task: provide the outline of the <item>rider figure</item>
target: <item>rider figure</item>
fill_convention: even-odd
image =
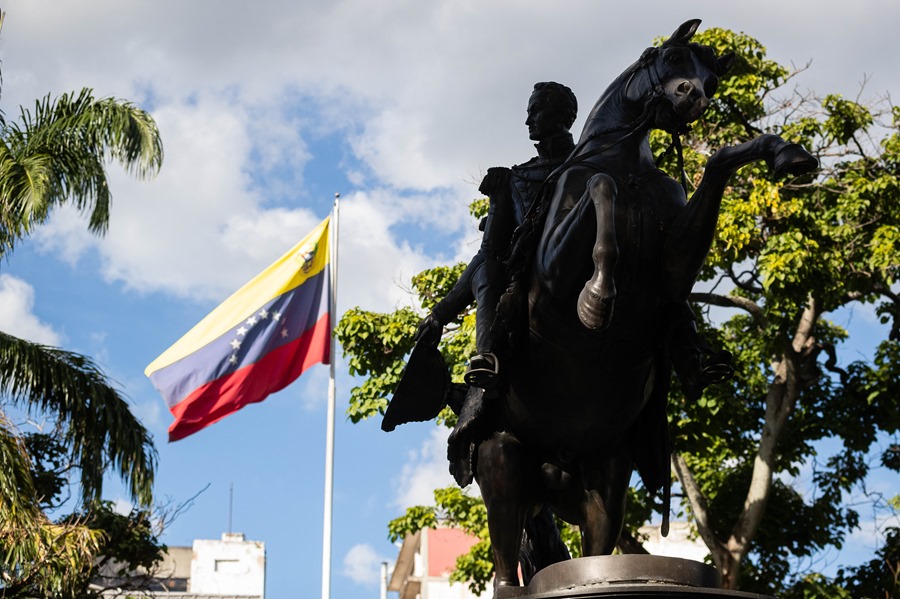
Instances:
[[[476,299],[476,355],[472,357],[465,379],[468,385],[492,390],[498,384],[499,362],[495,353],[496,333],[492,333],[499,300],[506,287],[506,268],[501,258],[509,247],[513,232],[523,221],[543,182],[552,171],[562,163],[574,148],[573,138],[569,131],[577,115],[577,99],[569,87],[555,82],[540,82],[535,85],[528,103],[526,125],[539,155],[513,168],[490,167],[478,190],[488,196],[490,203],[480,250],[472,260],[451,292],[436,305],[420,327],[420,336],[436,343],[443,327]]]
[[[539,155],[513,168],[495,167],[489,169],[479,188],[490,200],[481,246],[451,291],[432,310],[419,326],[417,342],[437,346],[444,326],[476,300],[476,353],[471,359],[464,381],[470,386],[493,392],[499,381],[499,361],[495,353],[498,334],[494,323],[500,298],[506,287],[507,273],[502,258],[509,248],[513,232],[522,223],[532,204],[538,198],[541,184],[569,155],[575,146],[569,130],[576,118],[577,100],[569,87],[553,82],[536,83],[528,104],[526,124]],[[668,308],[665,345],[687,399],[698,399],[707,385],[730,377],[732,371],[730,353],[712,350],[697,332],[695,317],[689,305],[685,302]]]

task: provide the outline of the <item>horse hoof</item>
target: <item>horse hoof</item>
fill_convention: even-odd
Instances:
[[[528,589],[517,584],[506,582],[501,582],[495,586],[493,599],[510,599],[518,597],[522,597],[528,594]]]
[[[579,294],[577,305],[577,314],[582,324],[587,328],[593,331],[601,331],[606,329],[611,322],[613,314],[615,301],[615,294],[602,294],[594,290],[589,282]]]
[[[775,153],[774,159],[771,165],[777,175],[787,174],[796,176],[817,170],[819,164],[818,160],[798,144],[792,143],[784,143]]]

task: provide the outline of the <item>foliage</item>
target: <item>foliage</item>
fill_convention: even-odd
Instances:
[[[100,551],[110,547],[113,537],[96,528],[113,524],[113,519],[95,519],[107,506],[83,512],[82,516],[53,524],[44,512],[62,498],[69,471],[78,471],[78,493],[84,507],[100,499],[104,477],[111,472],[122,478],[134,499],[144,506],[151,503],[156,453],[147,430],[130,411],[124,397],[91,359],[78,354],[22,340],[0,331],[0,587],[4,597],[73,596]],[[7,121],[0,112],[0,258],[8,258],[17,243],[48,219],[54,209],[68,202],[88,216],[88,229],[97,235],[107,231],[111,198],[106,172],[108,162],[115,160],[134,176],[146,177],[157,173],[163,156],[159,133],[151,115],[129,103],[113,99],[96,99],[88,88],[80,92],[37,101],[32,110],[22,109],[19,121]],[[52,434],[24,434],[10,421],[10,409],[51,419]]]
[[[134,508],[127,514],[121,514],[115,511],[113,502],[100,501],[63,519],[61,523],[73,525],[77,524],[103,533],[100,544],[95,552],[95,559],[73,579],[72,598],[99,597],[103,588],[114,588],[124,590],[148,589],[155,580],[154,576],[167,547],[159,542],[152,521],[152,512],[145,508]]]
[[[874,559],[867,563],[857,567],[839,571],[837,578],[838,583],[846,588],[855,599],[890,599],[900,596],[900,528],[892,527],[886,531],[885,543],[877,551]]]
[[[900,266],[900,246],[894,233],[900,223],[895,208],[900,190],[895,146],[900,138],[895,122],[877,139],[871,136],[881,115],[895,112],[829,95],[821,99],[795,93],[779,101],[770,96],[794,74],[763,68],[752,92],[766,105],[766,113],[755,112],[750,102],[737,105],[746,118],[711,109],[686,143],[689,153],[707,151],[709,138],[716,136],[724,143],[738,143],[760,132],[775,132],[812,150],[824,167],[816,178],[777,180],[762,164],[744,168],[727,189],[722,204],[716,241],[700,278],[728,291],[693,294],[701,313],[713,305],[744,311],[706,334],[736,356],[736,377],[728,384],[707,389],[702,400],[691,406],[676,396],[672,422],[677,449],[689,469],[681,473],[693,479],[706,503],[709,520],[705,538],[720,569],[731,569],[732,584],[760,592],[781,591],[795,575],[796,562],[831,545],[840,547],[846,533],[858,525],[859,516],[844,500],[867,479],[878,435],[895,434],[900,426],[900,412],[893,398],[900,366],[895,332],[880,342],[872,359],[837,366],[835,349],[848,340],[848,332],[824,317],[853,304],[875,304],[885,323],[891,322],[900,303],[893,289]],[[702,44],[729,39],[740,45],[740,37],[721,30],[709,30],[697,36]],[[740,69],[721,80],[719,96],[727,98]],[[801,475],[801,466],[810,470],[807,488],[786,482]],[[764,502],[765,510],[755,513],[743,506],[752,499]],[[699,523],[703,502],[691,498],[691,510]],[[823,454],[825,440],[839,440],[831,455]]]
[[[859,566],[839,570],[834,580],[813,572],[799,580],[782,595],[782,599],[891,599],[900,596],[900,529],[893,527],[886,529],[885,543],[876,551],[874,559]]]
[[[748,35],[711,28],[696,35],[694,40],[737,55],[732,71],[721,78],[717,94],[704,115],[684,141],[684,163],[689,182],[698,185],[708,156],[717,149],[772,132],[811,150],[823,167],[814,177],[778,178],[763,163],[747,166],[733,178],[723,197],[715,242],[700,276],[704,290],[691,294],[702,332],[712,345],[734,354],[736,374],[730,382],[708,388],[698,402],[687,403],[676,380],[670,398],[670,421],[676,452],[672,463],[683,489],[684,507],[730,588],[796,597],[851,596],[857,588],[848,576],[830,580],[814,572],[797,570],[799,563],[829,547],[840,548],[848,532],[859,525],[859,515],[846,498],[861,491],[873,472],[899,469],[896,437],[900,427],[900,294],[896,291],[900,269],[900,110],[883,101],[867,104],[834,95],[818,97],[789,90],[788,85],[798,73],[767,59],[764,46]],[[351,414],[355,421],[383,412],[416,328],[416,312],[406,309],[387,315],[351,315],[372,320],[381,331],[395,323],[409,336],[392,340],[390,384],[377,367],[355,373],[370,377],[351,396]],[[855,340],[834,321],[855,306],[875,312],[886,326],[870,357],[840,364],[837,350]],[[440,348],[458,381],[472,346],[472,307],[447,326]],[[464,265],[426,270],[413,286],[422,310],[429,310],[447,291]],[[441,503],[432,508],[416,507],[395,522],[404,531],[437,524],[445,515],[452,524],[476,517],[468,512],[455,517]],[[490,571],[479,558],[490,555],[481,547],[460,562],[457,576],[482,583]],[[339,338],[351,360],[384,350],[362,339],[350,339],[345,331]],[[642,523],[656,506],[645,494],[634,494],[630,513]],[[664,133],[653,132],[650,143],[658,156],[669,143]],[[661,165],[677,178],[675,158],[670,156]],[[893,435],[894,440],[880,456],[878,445]],[[377,389],[365,386],[379,380]]]
[[[451,582],[468,582],[470,590],[476,594],[484,593],[493,575],[493,563],[488,531],[486,511],[480,498],[467,494],[457,486],[434,490],[435,506],[415,506],[407,509],[404,515],[391,521],[388,526],[390,541],[395,542],[424,528],[435,528],[442,524],[450,523],[454,527],[461,529],[479,539],[469,552],[458,557],[456,570],[451,574]]]
[[[111,197],[105,170],[108,161],[113,158],[136,176],[145,177],[158,171],[163,157],[161,141],[155,124],[149,114],[129,103],[110,98],[96,100],[88,88],[76,94],[64,94],[55,100],[48,96],[36,102],[33,110],[21,109],[21,122],[0,121],[0,196],[3,208],[0,218],[0,255],[8,254],[17,240],[27,235],[48,218],[53,208],[68,202],[89,215],[89,230],[102,235],[108,226]]]
[[[84,356],[22,340],[0,332],[0,393],[9,400],[40,412],[54,414],[57,420],[58,440],[70,448],[81,475],[80,484],[84,500],[98,499],[102,488],[103,476],[108,468],[113,468],[129,483],[132,495],[144,503],[150,502],[155,455],[149,433],[130,411],[126,402],[92,361]]]

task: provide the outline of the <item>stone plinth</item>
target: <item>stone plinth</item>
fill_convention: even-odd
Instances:
[[[646,555],[621,555],[583,558],[557,563],[538,572],[527,587],[505,587],[497,590],[495,599],[510,599],[520,597],[531,599],[760,599],[775,599],[771,597],[751,593],[723,590],[719,588],[720,580],[718,572],[712,567],[692,560]]]

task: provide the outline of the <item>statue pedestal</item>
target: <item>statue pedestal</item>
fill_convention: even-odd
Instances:
[[[768,599],[774,598],[753,593],[721,590],[719,573],[710,566],[692,560],[646,555],[616,555],[574,559],[552,565],[538,572],[527,587],[501,587],[496,590],[495,599],[510,599],[520,597],[531,599]]]

